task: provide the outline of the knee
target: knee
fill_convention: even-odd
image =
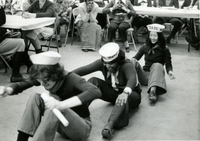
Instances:
[[[91,78],[87,81],[95,85],[96,87],[98,84],[98,79],[94,77]]]
[[[164,70],[163,65],[160,63],[155,63],[151,66],[150,70],[155,69],[157,69]]]

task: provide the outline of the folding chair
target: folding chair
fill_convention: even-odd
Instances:
[[[72,34],[71,47],[73,44],[74,34],[74,30],[76,27],[75,28],[75,23],[74,23],[77,16],[78,16],[79,12],[78,6],[76,9],[75,7],[72,11],[74,21],[73,24],[72,29],[72,33],[70,34]]]
[[[8,67],[11,71],[12,69],[6,60],[3,56],[3,55],[0,54],[1,59],[2,59],[5,66],[5,71],[7,74],[7,69]]]

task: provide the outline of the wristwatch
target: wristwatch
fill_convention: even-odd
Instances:
[[[122,92],[129,95],[131,93],[129,91],[125,90]]]

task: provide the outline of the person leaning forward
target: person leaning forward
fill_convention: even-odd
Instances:
[[[128,42],[127,37],[127,32],[126,32],[131,26],[130,24],[131,20],[130,16],[136,16],[136,12],[135,12],[131,3],[130,0],[111,0],[103,10],[103,13],[105,13],[109,15],[110,19],[110,24],[108,30],[108,42],[113,42],[114,36],[115,38],[115,33],[117,30],[118,28],[118,31],[126,51],[128,52],[130,51]]]
[[[112,103],[114,106],[107,123],[102,131],[102,136],[105,138],[111,138],[113,135],[113,129],[121,129],[129,124],[129,111],[138,107],[141,101],[141,91],[140,87],[138,83],[137,76],[135,68],[130,60],[125,58],[125,53],[119,48],[118,44],[114,43],[108,43],[100,48],[99,53],[101,55],[101,59],[99,59],[88,65],[78,68],[73,71],[74,72],[81,76],[89,74],[97,71],[101,71],[103,75],[105,80],[95,77],[90,78],[88,81],[95,85],[101,90],[102,96],[100,99]]]
[[[30,69],[30,80],[22,82],[15,83],[10,86],[6,87],[2,86],[0,88],[0,96],[12,95],[17,94],[28,88],[41,85],[49,92],[52,97],[48,100],[44,102],[41,98],[40,94],[36,93],[30,96],[30,98],[27,104],[18,129],[19,134],[18,135],[17,141],[28,141],[29,136],[33,137],[33,141],[53,141],[55,136],[56,132],[60,133],[64,138],[76,141],[81,141],[85,140],[89,137],[90,133],[92,127],[90,117],[90,113],[88,107],[88,103],[95,99],[100,97],[101,93],[99,89],[95,86],[81,78],[76,74],[72,72],[68,72],[64,70],[63,66],[60,65],[59,61],[61,57],[57,52],[49,51],[41,53],[32,55],[31,59],[34,65]],[[70,124],[66,127],[59,121],[52,111],[55,107],[56,108],[61,111],[64,116]]]

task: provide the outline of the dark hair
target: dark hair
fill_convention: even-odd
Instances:
[[[58,81],[63,79],[65,74],[65,71],[63,66],[62,66],[58,63],[54,65],[32,65],[29,71],[30,75],[30,79],[36,79],[41,75],[45,73],[47,73],[47,76],[44,76],[48,79],[54,81]]]
[[[158,41],[157,42],[158,46],[164,50],[166,46],[166,43],[165,38],[162,32],[157,32],[158,36]],[[152,43],[149,37],[150,33],[149,31],[148,34],[148,35],[146,39],[146,45],[151,48],[152,47],[156,44],[154,44]]]
[[[86,4],[87,3],[91,1],[95,2],[93,1],[95,0],[84,0]]]

